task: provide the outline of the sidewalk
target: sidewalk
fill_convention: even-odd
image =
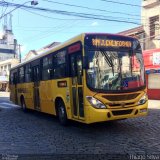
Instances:
[[[10,92],[0,92],[0,97],[9,97],[10,96]]]

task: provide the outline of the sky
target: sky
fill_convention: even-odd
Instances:
[[[81,33],[86,32],[116,33],[132,28],[139,26],[141,22],[140,17],[141,19],[141,0],[136,0],[132,1],[126,0],[38,0],[38,5],[34,6],[34,8],[43,8],[52,10],[53,12],[36,11],[37,10],[20,7],[16,9],[12,12],[12,29],[15,37],[20,45],[21,45],[22,57],[30,51],[28,50],[37,50],[53,42],[63,42]],[[7,2],[19,4],[24,4],[28,6],[32,6],[31,5],[30,1],[20,0],[4,0]],[[0,16],[3,12],[8,13],[16,7],[8,7],[0,6]],[[63,14],[58,11],[65,11],[74,13],[74,15],[66,15],[66,12]],[[0,31],[4,23],[4,19],[0,19]],[[81,17],[74,16],[82,12]],[[86,14],[88,16],[92,16],[91,18],[86,18]],[[124,5],[127,3],[133,5]],[[95,14],[96,18],[92,18]],[[122,20],[124,22],[118,22]],[[112,3],[117,2],[119,3]]]

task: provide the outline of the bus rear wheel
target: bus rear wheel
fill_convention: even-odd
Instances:
[[[64,103],[62,102],[64,101],[59,101],[57,105],[58,115],[59,120],[61,124],[65,126],[66,124],[67,126],[68,118],[67,120],[67,115]]]

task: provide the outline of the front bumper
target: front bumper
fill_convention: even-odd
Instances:
[[[99,122],[115,120],[121,119],[132,118],[137,117],[146,116],[148,112],[148,100],[146,103],[142,105],[138,105],[133,107],[122,108],[116,109],[96,109],[91,106],[87,106],[87,112],[88,118],[86,119],[86,123],[90,123]]]

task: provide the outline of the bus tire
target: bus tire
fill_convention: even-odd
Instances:
[[[28,111],[27,110],[24,98],[23,96],[21,99],[21,107],[24,112]]]
[[[61,99],[60,102],[59,100],[57,105],[58,117],[61,125],[65,125],[63,126],[67,125],[68,120],[66,111],[64,103]]]

